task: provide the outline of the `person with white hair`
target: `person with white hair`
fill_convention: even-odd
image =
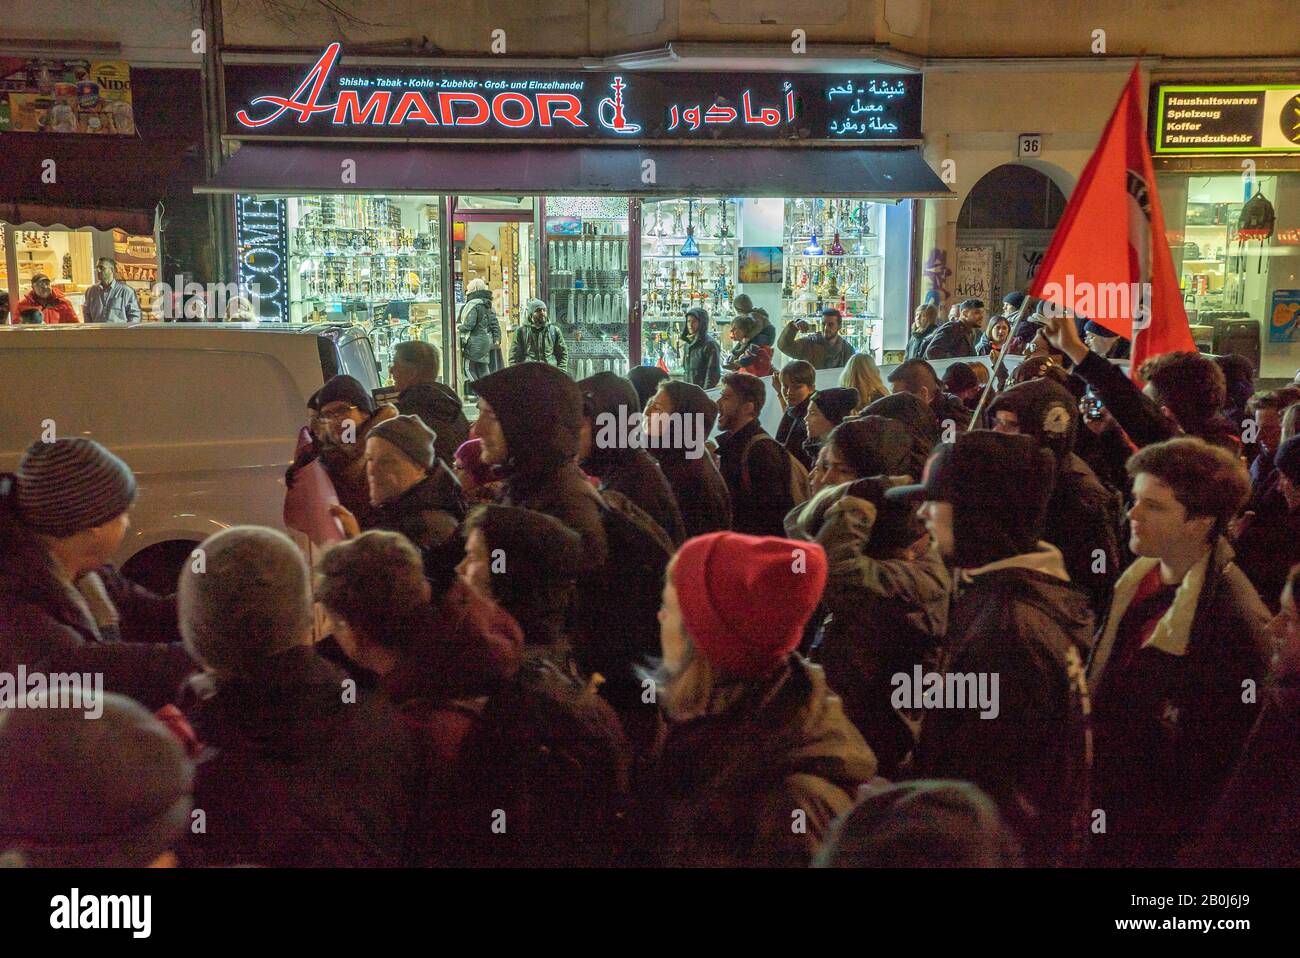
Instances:
[[[283,533],[263,527],[235,526],[209,536],[182,571],[177,595],[183,642],[206,671],[189,683],[182,700],[183,711],[206,748],[199,758],[194,790],[196,807],[205,811],[206,830],[192,834],[182,854],[183,863],[209,866],[251,864],[275,867],[379,867],[400,865],[416,792],[426,777],[404,724],[388,701],[360,689],[313,649],[313,611],[309,569],[296,545]]]
[[[467,381],[474,382],[491,372],[490,361],[492,350],[500,348],[501,332],[499,319],[493,308],[492,293],[483,279],[476,277],[469,282],[466,291],[466,298],[458,316],[457,330]]]

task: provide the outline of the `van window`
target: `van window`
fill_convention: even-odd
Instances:
[[[57,436],[87,435],[108,446],[209,444],[214,446],[268,439],[284,445],[286,458],[291,455],[296,435],[306,415],[290,374],[273,356],[252,352],[146,349],[9,348],[0,350],[0,444],[0,469],[11,469],[24,448],[41,435],[45,423],[50,422]]]
[[[323,375],[323,382],[329,380],[339,373],[337,351],[333,338],[319,334],[316,339]]]
[[[366,389],[372,391],[381,387],[386,371],[379,368],[370,339],[363,333],[357,330],[350,330],[342,333],[337,343],[338,354],[341,366],[340,371],[358,379]]]

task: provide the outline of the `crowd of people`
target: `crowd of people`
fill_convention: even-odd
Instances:
[[[478,415],[471,428],[427,343],[404,343],[395,358],[396,405],[380,404],[350,376],[333,377],[309,400],[309,429],[285,480],[318,463],[332,480],[341,539],[314,561],[282,530],[233,525],[204,540],[181,569],[175,596],[152,595],[108,564],[126,535],[137,481],[120,457],[86,437],[34,442],[0,489],[0,672],[101,674],[106,693],[97,719],[56,708],[0,709],[0,849],[31,865],[490,866],[1028,866],[1296,865],[1300,686],[1300,386],[1255,392],[1250,364],[1188,352],[1158,356],[1141,370],[1141,389],[1112,361],[1126,345],[1106,328],[1036,310],[1013,293],[998,318],[968,299],[942,325],[933,306],[918,310],[905,361],[886,376],[842,338],[832,309],[816,333],[794,323],[779,333],[754,304],[740,301],[729,354],[712,338],[707,311],[687,313],[685,376],[645,368],[574,381],[547,336],[544,303],[515,365],[473,372]],[[929,360],[1001,352],[1022,357],[1013,370],[958,360],[939,376]],[[461,331],[480,353],[498,334],[471,303]],[[773,435],[760,424],[771,385],[783,414]],[[817,389],[816,370],[844,367],[840,387]],[[641,428],[611,430],[643,412]]]

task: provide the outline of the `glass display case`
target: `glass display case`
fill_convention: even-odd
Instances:
[[[818,323],[822,308],[837,307],[843,318],[842,335],[859,351],[869,351],[879,360],[882,348],[883,330],[881,299],[884,258],[884,220],[882,204],[859,200],[797,198],[785,200],[783,241],[784,271],[782,286],[782,322],[802,318]]]
[[[387,375],[393,346],[404,340],[421,339],[442,347],[441,201],[437,196],[331,195],[292,197],[287,202],[289,261],[289,321],[294,322],[351,321],[368,330],[383,374]]]
[[[642,362],[667,368],[670,373],[680,373],[682,344],[680,340],[685,310],[697,305],[708,309],[715,334],[729,322],[734,313],[731,304],[736,291],[739,226],[739,207],[735,198],[705,197],[687,197],[643,202],[641,222],[641,284]]]
[[[12,305],[15,310],[19,301],[30,293],[32,277],[45,274],[52,284],[71,303],[78,317],[82,318],[85,291],[96,281],[93,236],[90,231],[74,231],[59,229],[10,229],[7,235],[14,245],[14,257],[17,265],[18,297]],[[0,268],[4,272],[4,284],[7,289],[8,277],[3,263]],[[0,246],[0,256],[6,252]]]
[[[570,373],[578,380],[605,370],[625,375],[629,368],[629,221],[630,201],[625,197],[546,196],[545,200],[545,230],[547,275],[546,298],[549,317],[561,327],[569,352]]]

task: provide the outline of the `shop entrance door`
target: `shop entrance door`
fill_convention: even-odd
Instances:
[[[489,197],[460,195],[452,197],[451,274],[454,306],[450,316],[453,336],[466,300],[468,286],[474,279],[483,279],[491,293],[492,303],[501,327],[501,344],[489,355],[487,371],[495,371],[507,363],[515,331],[526,318],[525,306],[529,299],[538,297],[537,238],[535,201],[533,197]],[[468,368],[463,355],[458,351],[454,370],[460,394],[466,398],[473,397],[472,381],[475,371]]]
[[[985,300],[991,312],[999,311],[999,301],[1006,293],[1027,287],[1036,272],[1065,206],[1064,194],[1047,175],[1037,169],[1021,164],[1004,164],[987,173],[975,185],[963,203],[957,222],[957,277],[954,289],[956,299],[977,298]]]

